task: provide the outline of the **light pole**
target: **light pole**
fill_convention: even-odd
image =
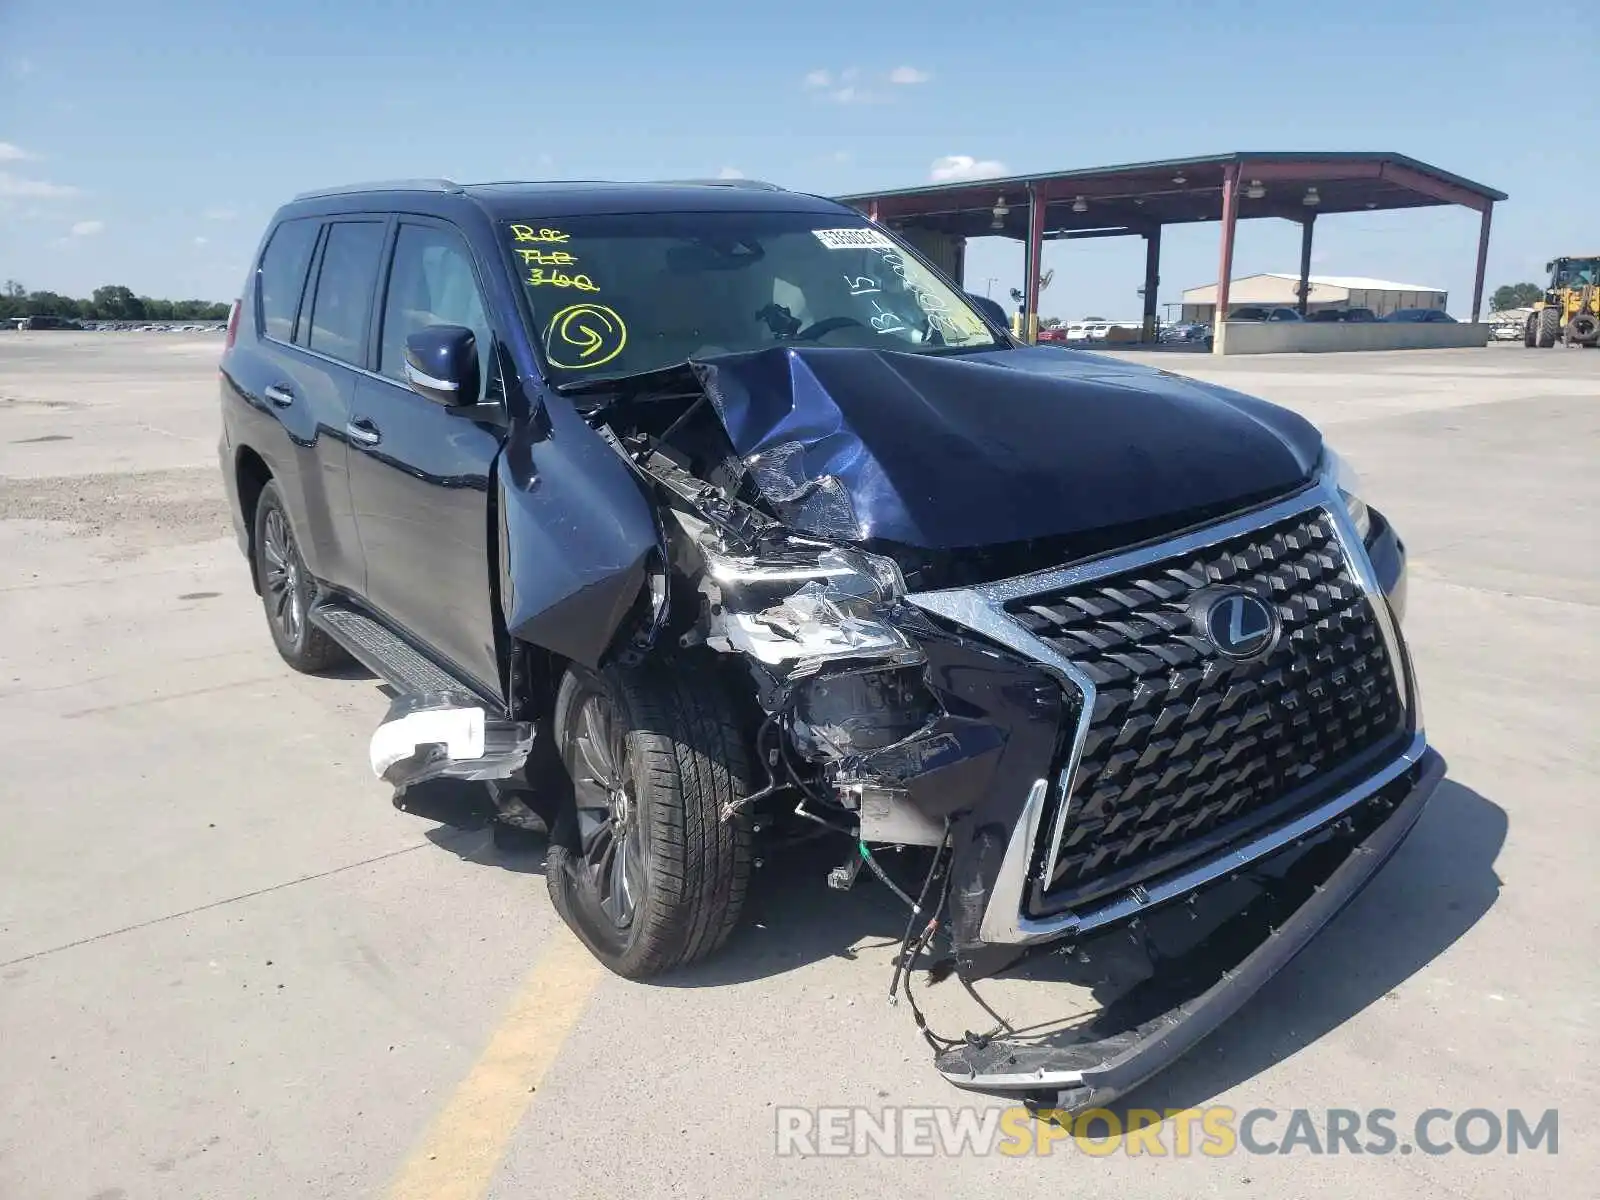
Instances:
[[[992,298],[992,284],[997,281],[999,277],[987,277],[985,294],[987,298]]]

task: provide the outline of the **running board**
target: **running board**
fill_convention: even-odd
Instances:
[[[452,675],[377,620],[334,598],[315,604],[309,615],[312,624],[322,629],[362,664],[403,694],[419,695],[449,693],[464,693],[483,700],[479,689]]]

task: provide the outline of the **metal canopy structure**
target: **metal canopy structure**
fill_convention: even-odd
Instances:
[[[1226,314],[1237,221],[1267,217],[1291,220],[1302,226],[1301,279],[1309,274],[1313,226],[1318,215],[1455,205],[1482,213],[1472,313],[1475,322],[1480,311],[1492,208],[1507,195],[1410,157],[1392,153],[1237,152],[1228,154],[940,184],[838,197],[878,222],[959,240],[981,236],[1013,237],[1026,246],[1025,331],[1030,340],[1036,338],[1041,255],[1045,240],[1141,235],[1147,242],[1144,300],[1145,336],[1154,337],[1161,229],[1169,224],[1222,223],[1217,312]]]

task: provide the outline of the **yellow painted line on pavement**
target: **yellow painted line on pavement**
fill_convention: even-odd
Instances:
[[[388,1200],[482,1200],[515,1130],[533,1099],[537,1088],[587,1004],[605,970],[576,938],[564,929],[555,930],[551,946],[532,969],[472,1070],[464,1078],[391,1183]]]

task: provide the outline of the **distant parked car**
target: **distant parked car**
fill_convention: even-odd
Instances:
[[[1209,325],[1198,323],[1186,323],[1172,326],[1162,331],[1160,339],[1163,343],[1177,343],[1202,345],[1205,349],[1210,349],[1213,341],[1213,334]]]
[[[1409,308],[1395,310],[1381,319],[1390,322],[1429,323],[1457,323],[1455,319],[1442,309]]]
[[[1325,309],[1310,313],[1305,317],[1307,321],[1319,322],[1364,323],[1379,320],[1369,307],[1351,307],[1335,309]]]
[[[1297,322],[1303,319],[1296,309],[1285,306],[1243,306],[1229,310],[1228,321],[1292,321]]]

